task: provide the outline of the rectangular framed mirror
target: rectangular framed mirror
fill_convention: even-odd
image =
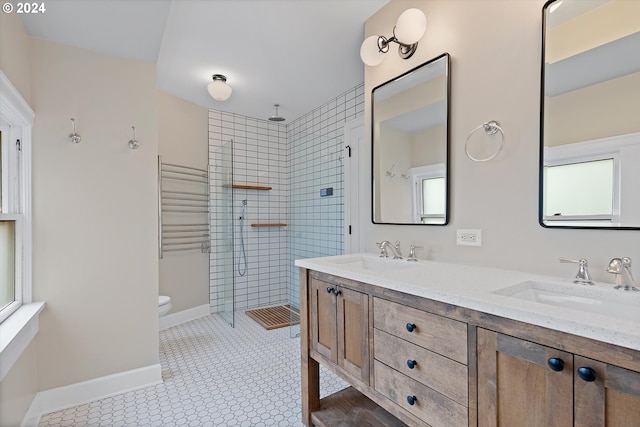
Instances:
[[[640,2],[615,0],[551,0],[543,8],[543,38],[542,47],[539,222],[544,227],[622,229],[640,229],[640,18]]]
[[[372,221],[379,224],[447,225],[449,217],[449,129],[450,57],[445,53],[373,89],[371,98],[372,106],[372,170],[373,174]]]

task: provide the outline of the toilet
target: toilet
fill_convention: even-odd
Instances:
[[[171,302],[171,298],[168,296],[164,296],[160,295],[159,298],[159,307],[158,312],[160,317],[164,316],[172,307]]]

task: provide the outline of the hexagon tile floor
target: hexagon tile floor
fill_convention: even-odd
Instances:
[[[207,316],[160,332],[160,358],[164,383],[118,395],[42,416],[39,427],[75,426],[79,427],[202,426],[301,426],[300,371],[300,342],[298,338],[289,338],[289,327],[267,331],[242,313],[236,313],[236,328],[231,328],[217,315]],[[321,396],[327,396],[347,386],[343,381],[327,370],[321,369]]]

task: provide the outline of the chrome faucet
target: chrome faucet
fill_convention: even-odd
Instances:
[[[635,285],[636,285],[631,272],[631,259],[627,257],[621,258],[613,258],[610,262],[606,272],[614,274],[616,285],[614,288],[626,291],[640,291]]]
[[[390,249],[393,254],[393,259],[403,259],[401,252],[400,246],[400,242],[396,241],[395,245],[391,244],[389,241],[385,240],[381,242],[376,242],[376,244],[381,251],[380,257],[390,257],[386,249]]]
[[[587,260],[583,258],[583,259],[576,260],[564,258],[558,258],[561,263],[579,263],[579,268],[578,272],[575,277],[574,283],[586,285],[594,285],[594,284],[588,271]]]
[[[417,262],[418,260],[416,257],[415,250],[418,249],[423,249],[423,246],[418,246],[411,244],[410,247],[410,251],[408,256],[407,261]]]

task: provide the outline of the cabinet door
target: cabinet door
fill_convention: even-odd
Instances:
[[[569,427],[573,425],[573,358],[572,354],[516,338],[479,328],[477,335],[478,361],[478,426],[529,427]],[[553,359],[551,364],[556,370],[550,369],[549,359]]]
[[[575,388],[575,427],[605,426],[610,427],[640,427],[640,373],[579,356],[575,356],[574,368]]]
[[[336,302],[336,297],[333,292],[335,286],[323,281],[314,278],[310,278],[311,282],[310,289],[310,297],[311,347],[315,351],[336,363],[338,354],[337,341]],[[330,291],[326,291],[329,287]]]
[[[339,294],[337,298],[337,329],[338,351],[338,365],[355,377],[367,384],[369,383],[369,313],[368,295],[352,290],[344,288],[339,288]]]

